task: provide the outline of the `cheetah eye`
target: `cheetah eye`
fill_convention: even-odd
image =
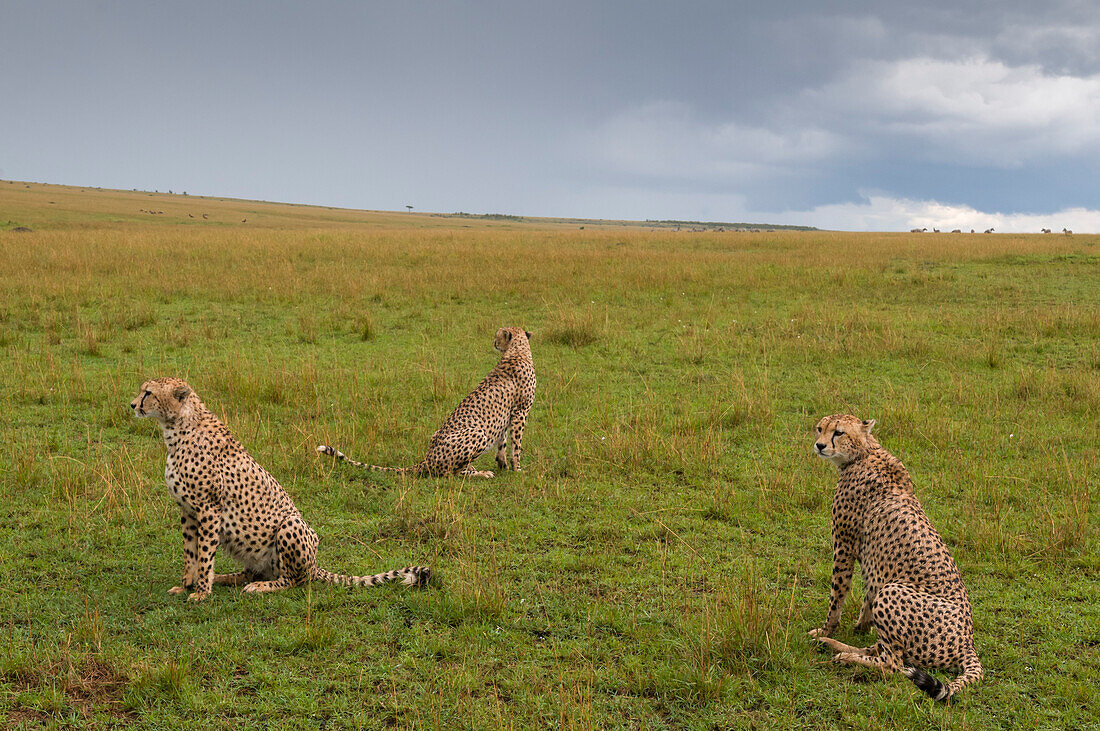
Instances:
[[[838,430],[837,429],[834,433],[834,437],[836,437],[843,436],[845,432]]]

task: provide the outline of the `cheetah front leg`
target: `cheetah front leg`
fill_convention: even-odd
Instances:
[[[196,517],[181,508],[181,526],[185,555],[185,571],[180,584],[169,589],[169,594],[174,595],[191,592],[197,579],[197,542],[199,527]]]
[[[839,624],[843,603],[850,589],[853,575],[855,552],[847,542],[834,539],[834,560],[831,585],[829,608],[826,620],[822,627],[810,631],[809,636],[814,638],[827,637],[833,633]]]
[[[507,469],[506,451],[506,444],[509,432],[511,427],[507,427],[501,434],[497,442],[497,450],[495,458],[499,470],[502,471]]]
[[[197,534],[196,567],[196,579],[193,587],[194,591],[188,597],[189,601],[201,601],[207,598],[210,594],[214,576],[214,558],[220,539],[220,516],[216,509],[208,508],[199,512],[197,516],[198,528]]]
[[[528,404],[527,408],[517,411],[513,417],[511,422],[510,429],[511,434],[510,441],[511,459],[513,471],[522,471],[521,465],[522,449],[522,438],[525,426],[526,419],[530,408]]]

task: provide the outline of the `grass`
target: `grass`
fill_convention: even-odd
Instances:
[[[1091,236],[850,234],[829,232],[695,233],[622,226],[391,214],[0,182],[0,251],[0,576],[0,723],[9,726],[264,728],[276,717],[287,727],[572,728],[1096,728],[1100,698],[1100,562],[1095,491],[1100,417],[1100,240]],[[878,436],[911,470],[924,506],[950,546],[970,589],[986,679],[947,708],[925,699],[906,680],[833,667],[804,637],[825,615],[829,578],[829,503],[836,473],[808,451],[816,418],[837,411],[878,419]],[[163,486],[163,447],[154,425],[132,419],[127,404],[144,378],[184,376],[261,463],[278,477],[321,537],[320,562],[331,571],[365,573],[413,563],[429,563],[439,577],[428,590],[309,587],[259,597],[222,587],[200,607],[166,595],[183,567],[176,509]],[[540,385],[525,437],[525,470],[484,482],[355,474],[315,455],[321,442],[381,464],[412,464],[447,413],[496,362],[491,337],[505,323],[530,329]],[[840,639],[852,640],[859,590],[846,610]]]

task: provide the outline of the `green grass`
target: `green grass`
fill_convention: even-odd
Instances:
[[[1100,433],[1100,250],[1097,237],[685,232],[452,219],[0,183],[0,217],[34,229],[0,235],[0,725],[188,728],[307,728],[1096,728],[1100,699],[1100,577],[1095,490]],[[961,566],[974,605],[977,646],[988,675],[950,707],[934,705],[904,679],[834,667],[804,637],[825,615],[830,568],[829,505],[836,471],[810,454],[813,423],[834,411],[878,419],[879,440],[907,463],[926,509]],[[128,404],[144,378],[183,376],[263,465],[279,478],[322,539],[319,562],[335,572],[369,573],[412,563],[430,563],[439,578],[426,590],[316,586],[256,597],[223,586],[198,607],[166,594],[183,570],[177,511],[163,484],[164,448],[154,424],[132,419]],[[342,470],[313,451],[321,442],[381,464],[413,464],[444,417],[495,363],[492,334],[510,323],[530,329],[539,385],[525,437],[525,470],[488,481],[407,478]],[[185,215],[200,199],[224,221],[199,225]],[[840,639],[852,640],[859,591],[846,610]],[[139,217],[151,204],[174,215]]]

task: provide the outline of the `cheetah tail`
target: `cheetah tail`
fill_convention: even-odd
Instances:
[[[398,467],[371,465],[363,465],[357,462],[356,465],[377,471],[401,473],[407,473],[415,475],[423,475],[430,474],[425,460],[415,465],[408,467]]]
[[[366,586],[375,586],[400,579],[404,585],[421,586],[427,583],[431,574],[430,568],[426,566],[410,566],[370,576],[353,576],[334,573],[318,567],[313,568],[310,575],[312,580],[323,581],[340,585],[361,587]]]
[[[945,701],[949,698],[950,694],[948,686],[936,678],[920,669],[909,667],[904,667],[902,671],[920,690],[936,701]]]
[[[976,656],[965,665],[961,674],[949,683],[944,683],[920,669],[907,667],[903,669],[903,673],[921,690],[936,701],[948,702],[965,686],[982,678],[985,672]]]
[[[393,467],[373,465],[357,461],[348,457],[341,452],[332,447],[324,445],[319,445],[316,450],[317,452],[331,456],[337,459],[348,463],[357,468],[370,470],[403,473],[411,473],[415,475],[430,474],[425,460],[411,467]]]
[[[348,457],[341,452],[329,446],[323,445],[319,445],[316,450],[317,452],[328,455],[342,461],[344,461],[356,467],[363,469],[371,469],[372,466],[355,460]]]

